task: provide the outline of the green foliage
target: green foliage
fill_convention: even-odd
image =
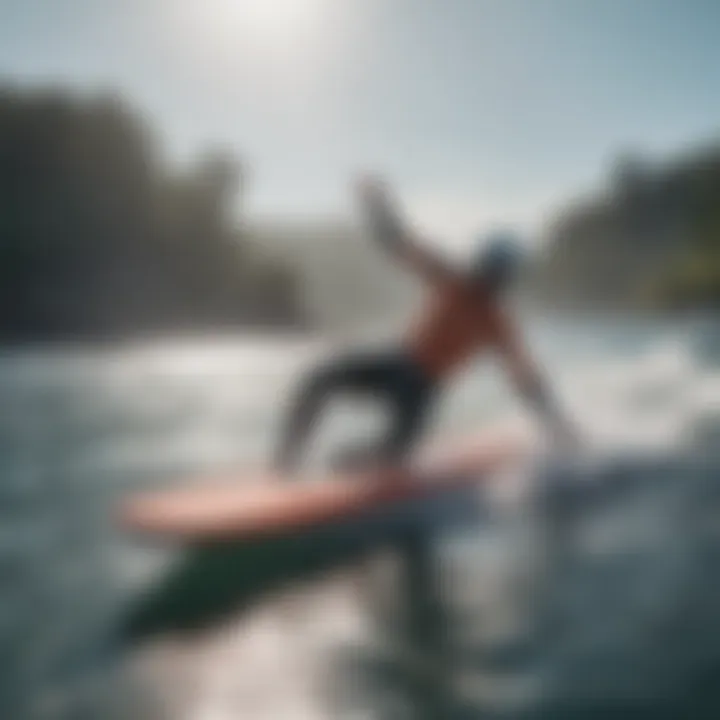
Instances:
[[[664,167],[651,167],[634,163],[628,171],[628,161],[621,163],[623,171],[615,173],[615,185],[607,195],[560,213],[548,240],[537,280],[542,295],[552,303],[575,307],[630,309],[708,307],[720,304],[720,147],[711,145]]]
[[[0,92],[0,338],[22,340],[118,336],[169,329],[191,329],[258,324],[290,325],[301,321],[295,283],[287,270],[262,257],[257,248],[249,249],[231,216],[241,182],[240,168],[232,158],[221,153],[210,153],[185,172],[170,172],[163,166],[155,139],[143,120],[116,96],[81,98],[54,91],[29,93],[8,89]]]

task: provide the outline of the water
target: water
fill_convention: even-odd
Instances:
[[[131,660],[124,689],[100,687],[89,672],[115,617],[170,557],[165,549],[143,547],[123,536],[112,523],[113,502],[131,489],[172,482],[190,473],[263,462],[272,444],[285,401],[298,375],[324,348],[306,341],[248,338],[155,343],[82,352],[66,350],[6,351],[0,358],[0,578],[0,716],[14,719],[132,717],[223,720],[245,718],[415,717],[431,681],[410,681],[388,629],[400,622],[391,591],[368,604],[368,593],[386,585],[369,581],[380,573],[395,578],[394,558],[378,558],[360,574],[337,573],[305,587],[267,599],[214,636],[186,645],[162,644]],[[464,658],[443,685],[453,697],[456,717],[477,716],[481,709],[540,707],[549,687],[563,702],[596,694],[605,698],[654,685],[668,671],[640,661],[651,653],[625,620],[651,612],[660,627],[673,621],[669,608],[688,603],[704,619],[716,590],[687,591],[700,576],[697,544],[676,543],[667,530],[668,517],[683,503],[656,490],[616,504],[612,518],[594,510],[577,541],[585,559],[564,600],[572,638],[547,640],[529,672],[489,672],[487,657],[523,625],[536,559],[521,514],[449,539],[440,549],[443,597],[437,600],[447,618],[446,639]],[[707,319],[674,324],[625,322],[533,326],[531,342],[554,378],[561,398],[598,451],[664,452],[712,448],[720,437],[720,329]],[[450,393],[437,420],[437,432],[455,432],[507,420],[529,421],[493,364],[469,372]],[[347,435],[371,434],[379,421],[374,412],[340,406],[323,426],[314,460]],[[589,629],[587,619],[595,595],[611,586],[617,590],[604,612],[596,606]],[[648,676],[634,685],[605,667],[626,668],[630,666]],[[449,669],[439,661],[428,677],[437,679]],[[696,468],[686,486],[705,487]],[[372,621],[383,607],[384,631]],[[602,571],[600,558],[617,558]],[[632,577],[643,580],[628,590]]]

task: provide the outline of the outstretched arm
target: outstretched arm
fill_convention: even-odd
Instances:
[[[424,278],[432,282],[444,282],[453,279],[456,273],[444,260],[418,242],[414,235],[404,224],[385,187],[378,181],[366,179],[358,184],[358,198],[363,216],[373,239]]]
[[[498,334],[499,339],[498,344],[506,369],[518,391],[525,400],[541,417],[550,431],[556,443],[567,449],[577,445],[576,432],[556,401],[541,372],[508,320],[502,319]]]

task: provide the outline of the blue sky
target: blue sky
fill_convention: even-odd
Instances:
[[[493,222],[511,222],[534,230],[559,201],[601,185],[615,153],[629,148],[662,157],[720,134],[720,2],[716,0],[0,0],[0,75],[21,82],[119,89],[151,119],[172,158],[183,160],[209,144],[227,146],[250,162],[252,179],[247,207],[252,214],[336,214],[348,210],[348,180],[357,170],[380,170],[396,183],[406,206],[432,231],[453,240]]]

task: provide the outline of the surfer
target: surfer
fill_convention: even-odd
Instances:
[[[430,412],[441,391],[468,361],[483,352],[498,352],[518,392],[545,420],[554,438],[566,447],[574,443],[574,433],[548,388],[538,368],[527,351],[502,300],[522,265],[521,248],[511,233],[502,230],[483,238],[470,266],[460,271],[429,249],[404,222],[387,188],[380,180],[365,178],[358,183],[357,194],[362,216],[373,239],[423,280],[427,290],[427,304],[417,321],[396,346],[383,351],[352,353],[324,364],[310,374],[301,385],[299,395],[286,420],[275,461],[280,471],[291,472],[296,468],[301,451],[323,405],[333,393],[349,391],[382,398],[389,406],[392,417],[389,429],[382,441],[368,453],[357,453],[356,461],[400,462],[424,428]]]

